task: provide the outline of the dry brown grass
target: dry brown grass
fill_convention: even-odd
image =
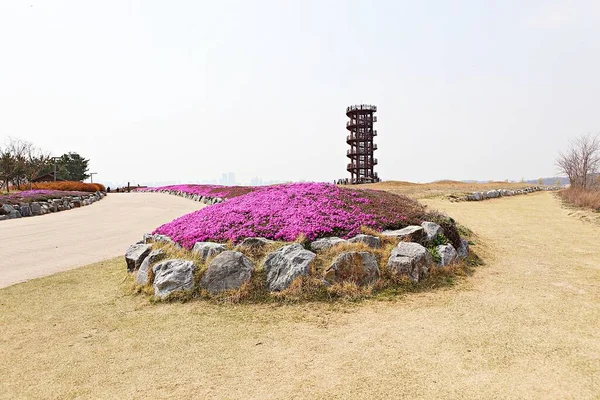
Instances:
[[[397,194],[403,194],[416,199],[432,198],[445,196],[458,195],[480,191],[485,191],[501,189],[514,190],[532,186],[531,184],[523,183],[496,182],[484,183],[465,183],[456,181],[444,180],[431,183],[427,183],[423,184],[400,181],[386,181],[378,183],[361,185],[358,186],[352,185],[348,187],[371,189],[388,191]]]
[[[569,188],[570,189],[563,190],[559,192],[559,195],[563,200],[572,205],[579,207],[590,209],[594,211],[600,212],[600,190],[589,190]]]
[[[433,291],[388,297],[389,301],[234,304],[215,304],[210,302],[152,303],[145,297],[125,294],[125,264],[120,258],[2,289],[0,294],[0,399],[205,399],[222,398],[295,399],[404,398],[551,399],[558,398],[597,399],[600,393],[600,340],[598,335],[600,316],[600,227],[573,219],[550,192],[479,203],[452,203],[428,200],[429,205],[440,207],[477,232],[484,244],[477,247],[489,262],[460,284]]]

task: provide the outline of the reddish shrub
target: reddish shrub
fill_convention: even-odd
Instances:
[[[97,183],[87,183],[76,181],[58,181],[54,182],[41,182],[33,183],[33,189],[42,190],[74,191],[87,192],[106,191],[104,185]]]

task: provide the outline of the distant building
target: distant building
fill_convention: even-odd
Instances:
[[[220,185],[229,186],[235,186],[237,185],[235,175],[235,173],[231,172],[227,173],[223,173],[221,179],[219,179],[219,183]]]
[[[43,182],[60,181],[64,181],[66,180],[57,177],[55,180],[54,173],[55,172],[51,172],[46,174],[36,177],[38,178],[33,179],[33,182]]]

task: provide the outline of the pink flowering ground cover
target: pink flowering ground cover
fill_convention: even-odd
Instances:
[[[259,189],[259,187],[243,186],[231,186],[209,185],[198,185],[186,184],[184,185],[173,185],[150,188],[137,189],[138,192],[152,192],[171,191],[175,191],[208,197],[228,199],[244,195]]]
[[[12,204],[27,203],[39,201],[44,201],[50,199],[59,198],[67,196],[80,196],[91,194],[86,192],[70,191],[46,190],[28,190],[2,195],[0,193],[0,205],[5,204]]]
[[[256,188],[247,194],[231,198],[225,202],[208,207],[181,217],[156,229],[154,233],[168,236],[189,250],[197,241],[209,241],[224,242],[231,240],[236,243],[247,237],[263,237],[275,240],[295,241],[301,234],[311,240],[327,236],[351,237],[360,233],[363,226],[379,230],[388,229],[396,229],[412,224],[420,224],[426,215],[425,209],[418,202],[407,197],[386,192],[370,190],[355,190],[324,183],[298,183]]]

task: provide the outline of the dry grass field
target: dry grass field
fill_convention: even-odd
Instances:
[[[431,183],[416,183],[400,181],[387,181],[373,184],[361,185],[360,188],[367,188],[379,190],[383,190],[398,194],[403,194],[417,199],[432,198],[449,195],[470,193],[478,191],[486,191],[500,189],[514,190],[532,186],[532,184],[524,183],[495,182],[483,183],[465,183],[457,181],[445,180]]]
[[[0,399],[142,398],[249,398],[272,399],[307,398],[531,398],[536,399],[561,398],[598,399],[600,390],[600,227],[572,217],[551,192],[473,203],[451,203],[439,200],[425,200],[433,207],[444,210],[480,235],[477,250],[488,263],[454,287],[409,295],[389,301],[365,301],[357,303],[310,303],[291,305],[219,305],[198,301],[181,304],[150,303],[145,297],[126,293],[125,265],[121,258],[0,289]]]

